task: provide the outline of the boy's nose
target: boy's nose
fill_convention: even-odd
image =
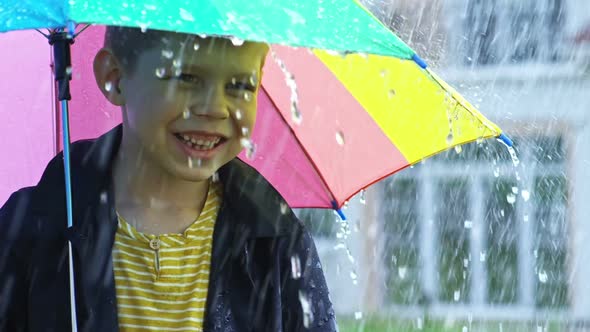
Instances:
[[[197,116],[205,116],[214,118],[225,119],[229,117],[229,112],[224,92],[222,89],[211,88],[207,92],[204,99],[199,97],[200,101],[190,106],[191,113]]]

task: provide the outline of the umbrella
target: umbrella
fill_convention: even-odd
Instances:
[[[53,47],[55,75],[62,131],[68,211],[68,226],[72,226],[69,180],[69,144],[70,140],[68,102],[70,98],[69,81],[78,69],[71,66],[70,48],[73,41],[83,37],[76,23],[132,26],[147,29],[157,29],[232,38],[237,46],[243,40],[267,42],[276,46],[268,59],[259,100],[259,118],[252,138],[256,145],[250,144],[241,157],[256,168],[272,182],[293,207],[330,207],[338,209],[355,193],[378,180],[440,151],[481,138],[498,137],[509,146],[510,141],[495,124],[489,121],[431,71],[423,60],[356,1],[328,0],[317,2],[262,1],[236,2],[213,0],[205,2],[160,0],[144,1],[63,1],[50,0],[13,2],[0,0],[0,31],[50,28],[48,38]]]

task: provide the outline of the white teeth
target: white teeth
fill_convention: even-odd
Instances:
[[[211,140],[206,140],[193,138],[187,135],[178,135],[178,137],[182,139],[186,145],[192,148],[199,150],[209,150],[211,149],[222,140],[220,137],[215,138]]]

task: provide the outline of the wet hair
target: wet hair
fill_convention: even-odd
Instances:
[[[160,45],[164,42],[166,36],[172,32],[153,30],[149,30],[143,31],[139,28],[112,26],[107,26],[104,41],[104,47],[109,48],[125,69],[130,73],[134,72],[139,56],[145,51]]]

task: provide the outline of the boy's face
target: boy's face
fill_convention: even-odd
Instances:
[[[124,144],[147,157],[173,176],[190,181],[199,181],[207,179],[222,166],[237,156],[243,148],[241,141],[250,137],[255,121],[257,106],[257,93],[260,85],[262,65],[268,49],[267,45],[255,43],[245,43],[241,46],[235,46],[227,39],[204,39],[171,33],[160,46],[142,52],[131,75],[122,70],[118,84],[120,91],[117,102],[123,107]],[[111,88],[103,92],[109,97],[115,89]]]

